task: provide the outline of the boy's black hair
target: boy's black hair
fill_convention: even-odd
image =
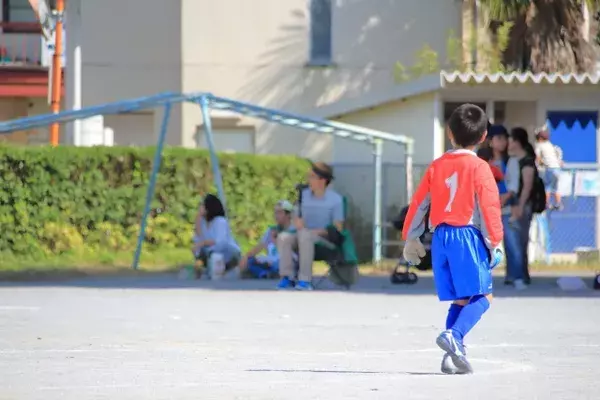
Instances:
[[[475,146],[479,144],[484,134],[487,130],[489,125],[488,119],[484,111],[479,107],[473,104],[466,103],[456,108],[451,115],[448,122],[448,126],[452,134],[455,145],[463,148]]]
[[[203,204],[206,212],[205,218],[207,222],[213,221],[212,220],[217,217],[225,217],[225,211],[222,203],[218,197],[212,194],[207,194],[203,200]]]

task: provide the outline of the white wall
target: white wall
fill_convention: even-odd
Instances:
[[[46,97],[41,98],[31,98],[27,99],[29,103],[28,106],[28,116],[33,116],[37,115],[46,114],[50,112],[50,107]],[[34,144],[45,145],[49,143],[49,126],[43,126],[30,131],[31,133],[29,137],[29,144]],[[65,144],[65,137],[61,133],[60,141]],[[61,125],[61,131],[64,132],[63,125]],[[64,103],[63,106],[64,109]]]
[[[338,119],[342,122],[358,125],[391,133],[405,135],[415,139],[414,158],[414,164],[428,164],[434,157],[434,125],[433,121],[434,115],[434,94],[427,94],[407,99],[389,103],[372,109],[349,114]],[[358,163],[369,164],[373,163],[372,144],[358,142],[341,138],[334,138],[334,155],[333,160],[336,164],[345,163]],[[383,160],[387,163],[404,163],[404,146],[385,142]]]
[[[82,47],[82,106],[87,106],[151,95],[167,91],[181,92],[181,1],[148,0],[106,0],[98,1],[68,0],[67,11],[70,27],[67,36],[66,100],[69,107],[73,104],[73,75],[68,72],[73,70],[73,51],[78,44]],[[167,143],[180,145],[180,107],[173,107],[170,128],[171,133],[167,138]],[[130,122],[116,122],[115,137],[117,141],[129,133],[119,131],[119,126],[131,126]],[[109,118],[112,124],[121,117]],[[146,120],[141,131],[150,125]],[[153,124],[155,134],[160,125]]]
[[[530,134],[532,139],[534,138],[534,130],[538,127],[537,106],[537,101],[511,101],[506,103],[505,123],[504,125],[509,129],[519,126],[526,128]]]
[[[152,146],[156,145],[157,139],[157,135],[154,128],[154,115],[150,112],[144,113],[134,113],[126,114],[106,115],[104,118],[104,126],[112,128],[114,132],[114,144],[125,146],[131,145],[142,146]]]
[[[217,128],[213,129],[213,140],[215,148],[218,152],[231,153],[246,153],[253,154],[255,151],[254,142],[255,144],[255,132],[254,128],[248,127],[238,127],[236,128]],[[202,127],[198,129],[199,146],[203,148],[208,148],[208,143],[203,129]]]

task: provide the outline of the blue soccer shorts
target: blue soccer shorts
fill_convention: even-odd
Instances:
[[[440,301],[451,301],[468,298],[478,295],[485,295],[491,293],[493,288],[492,275],[490,265],[490,254],[480,230],[472,226],[456,227],[443,224],[436,228],[433,236],[431,251],[435,286]]]

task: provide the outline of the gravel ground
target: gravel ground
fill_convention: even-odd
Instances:
[[[530,290],[520,293],[498,286],[497,297],[489,312],[468,337],[469,355],[476,372],[472,376],[445,376],[439,373],[441,353],[433,343],[445,320],[446,306],[435,299],[431,279],[425,276],[415,286],[393,286],[384,278],[364,278],[352,291],[322,290],[309,293],[273,291],[273,282],[221,282],[179,281],[172,275],[119,278],[91,278],[54,282],[0,284],[0,399],[247,399],[458,399],[462,400],[535,399],[598,399],[600,387],[600,296],[598,292],[560,293],[552,278],[538,278]]]

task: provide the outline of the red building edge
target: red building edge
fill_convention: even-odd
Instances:
[[[0,98],[5,97],[47,97],[49,88],[49,78],[48,69],[43,67],[9,66],[0,66]],[[61,89],[62,96],[64,96],[64,83]]]

